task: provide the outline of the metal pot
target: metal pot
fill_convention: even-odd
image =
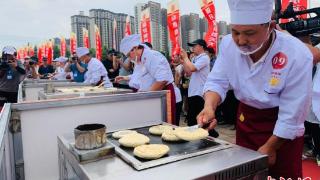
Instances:
[[[80,125],[74,129],[75,141],[75,147],[80,150],[90,150],[102,147],[106,144],[106,126],[102,124],[82,124],[84,125]]]

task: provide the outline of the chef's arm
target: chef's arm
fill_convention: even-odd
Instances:
[[[159,91],[164,89],[167,83],[167,81],[155,81],[157,82],[153,83],[150,89],[150,91]]]
[[[204,107],[207,108],[213,109],[215,111],[217,107],[220,103],[221,102],[221,98],[219,94],[215,92],[211,91],[207,91],[204,95],[205,103]]]
[[[314,65],[320,62],[320,49],[309,44],[306,44],[306,45],[309,49],[311,52],[313,56],[313,63]]]

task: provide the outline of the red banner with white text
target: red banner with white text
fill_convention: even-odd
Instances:
[[[150,8],[146,8],[148,9],[143,10],[141,14],[141,19],[140,24],[141,30],[140,34],[141,33],[142,42],[147,42],[152,43],[151,31],[151,27],[150,12]]]
[[[101,39],[99,28],[98,29],[97,25],[95,25],[95,36],[96,52],[96,58],[100,60],[101,60],[102,56],[102,52]]]
[[[60,56],[66,57],[66,47],[67,49],[66,45],[66,41],[64,37],[61,37],[60,42]]]
[[[74,52],[76,52],[77,44],[77,38],[75,33],[73,32],[71,32],[70,43],[70,51],[72,55]]]
[[[83,30],[83,46],[87,48],[90,48],[89,41],[89,33],[87,29],[85,28],[81,29]]]
[[[127,36],[131,35],[131,29],[130,16],[127,16],[126,20],[125,29],[125,36]]]
[[[205,39],[206,42],[208,47],[212,47],[217,53],[218,36],[219,36],[218,32],[218,28],[216,22],[215,11],[215,7],[212,0],[199,0],[199,1],[201,8],[202,11],[208,22],[208,31],[206,32]]]
[[[179,1],[177,0],[172,0],[172,1],[168,3],[168,7],[167,22],[168,25],[169,35],[171,43],[171,52],[172,60],[174,56],[180,54],[181,47],[180,44],[180,18]]]

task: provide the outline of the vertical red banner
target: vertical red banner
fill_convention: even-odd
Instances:
[[[89,41],[89,33],[87,29],[85,28],[81,29],[83,30],[83,43],[84,47],[89,48],[90,48]]]
[[[66,47],[67,49],[66,45],[66,41],[64,37],[61,37],[60,42],[60,56],[66,57],[64,56],[66,56]]]
[[[95,24],[95,34],[96,50],[96,58],[100,60],[101,60],[102,56],[102,51],[101,42],[101,38],[99,29]]]
[[[199,0],[199,1],[201,8],[202,11],[208,22],[208,30],[205,37],[205,41],[207,42],[208,47],[212,47],[217,53],[218,34],[218,30],[216,22],[215,13],[215,7],[212,0]]]
[[[290,2],[291,3],[292,1],[293,5],[294,11],[298,11],[305,10],[308,8],[308,0],[282,0],[282,4],[281,2],[282,7],[282,11],[286,10]],[[280,23],[286,23],[293,20],[294,19],[281,19]],[[301,19],[305,19],[307,18],[307,14],[305,14],[301,16],[299,16],[297,17]]]
[[[43,49],[42,45],[39,45],[38,48],[37,57],[38,55],[38,62],[39,64],[42,63],[43,53]]]
[[[125,36],[127,36],[131,35],[131,29],[130,16],[128,15],[126,19],[125,30]]]
[[[116,51],[117,47],[116,41],[117,33],[117,23],[116,19],[114,19],[113,24],[113,41],[112,45],[113,49],[115,49]]]
[[[36,54],[34,54],[34,50],[32,46],[30,44],[28,47],[29,51],[28,49],[28,56],[32,57]]]
[[[49,40],[47,44],[47,52],[48,64],[52,64],[51,63],[53,59],[53,44],[52,40]]]
[[[71,53],[74,53],[76,51],[77,45],[77,41],[76,34],[73,32],[71,32],[70,43],[70,49]]]
[[[141,14],[141,18],[140,25],[142,42],[147,42],[152,43],[151,31],[151,27],[150,12],[150,8],[146,8],[148,9],[143,10]]]
[[[180,54],[181,47],[180,44],[180,15],[179,4],[178,0],[174,0],[168,3],[168,9],[167,22],[169,31],[169,35],[171,43],[171,50],[172,60],[174,56]]]

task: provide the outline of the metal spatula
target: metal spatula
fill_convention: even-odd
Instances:
[[[205,124],[201,127],[198,123],[197,125],[189,126],[187,129],[187,131],[193,131],[199,128],[205,128],[209,126],[212,121],[213,123],[213,120],[209,120],[208,123]]]

